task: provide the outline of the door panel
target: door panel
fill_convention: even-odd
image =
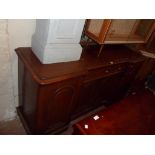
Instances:
[[[118,99],[122,94],[122,96],[124,95],[119,92],[121,84],[120,84],[122,76],[122,72],[119,72],[119,73],[112,75],[108,77],[103,78],[89,82],[85,83],[81,86],[81,89],[79,98],[77,107],[75,111],[75,113],[80,114],[86,111],[88,111],[96,107],[106,105],[111,102]]]

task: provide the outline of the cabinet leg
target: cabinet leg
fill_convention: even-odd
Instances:
[[[102,52],[104,45],[100,45],[102,46],[100,48],[97,56],[99,57]]]

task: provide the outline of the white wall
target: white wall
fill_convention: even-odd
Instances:
[[[14,106],[13,88],[11,74],[11,65],[9,49],[9,43],[8,26],[8,21],[6,20],[0,20],[0,121],[6,119],[11,118],[15,116],[14,111]]]
[[[15,117],[16,115],[15,108],[18,104],[18,78],[17,61],[17,57],[15,53],[14,49],[20,47],[26,47],[31,46],[31,39],[33,32],[34,34],[36,20],[32,20],[32,19],[28,20],[24,20],[20,19],[21,20],[0,20],[0,121],[11,119]]]

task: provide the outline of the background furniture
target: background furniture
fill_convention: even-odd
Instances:
[[[155,20],[151,19],[89,19],[87,22],[85,30],[85,34],[90,38],[100,44],[107,44],[130,43],[146,43],[153,31],[155,27]]]
[[[146,44],[142,44],[140,48],[139,46],[139,51],[141,50],[149,54],[153,54],[154,55],[152,59],[152,57],[148,57],[145,59],[145,63],[144,61],[142,68],[141,66],[141,70],[140,70],[138,75],[137,76],[140,80],[145,81],[143,80],[147,80],[148,75],[152,75],[151,74],[155,69],[155,30],[154,30]]]

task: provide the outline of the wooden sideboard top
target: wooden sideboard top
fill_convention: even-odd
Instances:
[[[103,49],[102,54],[100,58],[97,58],[96,54],[98,49],[98,47],[92,47],[87,49],[87,51],[83,52],[80,60],[78,61],[68,62],[49,64],[42,64],[38,59],[33,53],[32,49],[29,47],[22,47],[15,49],[16,52],[21,61],[23,62],[25,66],[30,72],[32,76],[38,83],[43,84],[47,84],[79,76],[87,74],[88,70],[104,67],[121,63],[134,62],[140,61],[144,60],[144,57],[138,53],[133,51],[128,48],[124,46],[117,45],[113,45],[111,46],[107,46]]]
[[[103,67],[105,66],[106,67],[110,65],[121,64],[119,63],[134,62],[132,63],[144,60],[144,57],[139,53],[134,51],[123,45],[107,45],[103,48],[102,53],[99,58],[97,58],[96,54],[99,50],[100,46],[93,46],[87,49],[87,52],[83,52],[81,59],[82,61],[83,59],[86,68],[89,69]]]

